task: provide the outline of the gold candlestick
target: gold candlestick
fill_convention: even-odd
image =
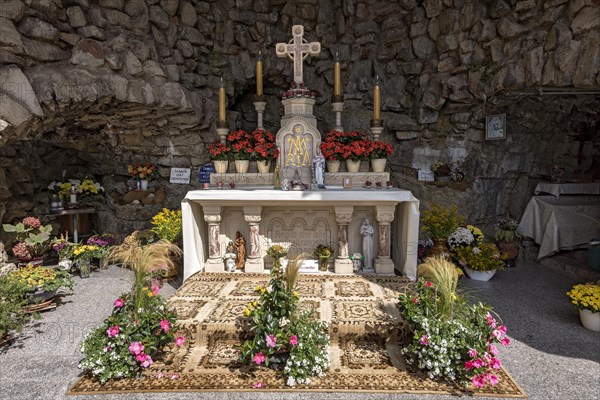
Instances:
[[[373,121],[377,121],[381,119],[380,108],[380,92],[381,90],[378,75],[376,78],[376,82],[374,87],[373,100]]]
[[[219,90],[219,112],[218,121],[223,125],[227,124],[226,123],[226,96],[223,78],[221,78],[221,84]]]
[[[259,52],[259,55],[256,62],[256,96],[260,98],[263,94],[263,65],[261,52]]]
[[[338,58],[338,54],[336,51],[336,56],[334,66],[334,96],[341,96],[341,74],[340,63]]]

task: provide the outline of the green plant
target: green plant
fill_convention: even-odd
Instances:
[[[315,257],[320,258],[330,258],[333,254],[334,250],[332,246],[330,245],[326,245],[320,244],[314,249],[313,253]]]
[[[489,271],[499,269],[499,270],[503,269],[506,255],[501,253],[494,243],[482,243],[475,247],[459,247],[454,250],[455,257],[460,265],[475,271]]]
[[[573,304],[577,306],[580,309],[586,309],[595,312],[600,312],[600,285],[593,283],[588,283],[586,284],[581,284],[573,286],[571,290],[567,294]]]
[[[26,295],[29,291],[29,287],[25,283],[18,279],[14,279],[11,274],[0,276],[0,339],[13,331],[20,332],[22,328],[33,315],[24,311],[24,307],[29,304]],[[37,314],[33,316],[37,317]]]
[[[84,244],[80,244],[75,246],[73,250],[73,255],[74,261],[79,262],[85,262],[89,263],[92,258],[100,258],[103,253],[99,246],[93,245]]]
[[[48,267],[36,266],[29,264],[27,266],[18,270],[10,275],[26,286],[29,291],[42,290],[49,292],[56,291],[61,288],[72,289],[74,285],[74,282],[70,275],[66,270]]]
[[[440,297],[445,289],[439,287],[448,287],[452,284],[438,281],[435,285],[422,277],[399,296],[399,307],[401,315],[409,324],[411,336],[402,351],[408,364],[422,370],[432,379],[440,379],[466,386],[470,381],[473,386],[481,387],[487,384],[496,385],[499,380],[497,372],[501,367],[501,361],[497,357],[498,351],[496,344],[509,345],[510,340],[505,337],[506,327],[498,324],[490,312],[491,308],[481,303],[470,305],[461,294],[454,294],[452,312],[445,315],[443,301]],[[437,278],[454,280],[453,274],[444,274]],[[442,269],[452,271],[447,267]]]
[[[418,268],[419,276],[428,280],[434,287],[437,291],[437,300],[436,309],[437,317],[446,320],[451,319],[453,315],[454,305],[457,298],[456,294],[459,277],[462,275],[462,271],[444,257],[440,255],[427,258]]]
[[[182,232],[182,210],[170,210],[163,207],[162,211],[155,215],[152,219],[151,223],[154,227],[150,230],[160,239],[164,239],[170,242],[174,242]]]
[[[458,213],[458,208],[454,206],[447,208],[442,207],[434,203],[429,211],[427,210],[423,211],[421,220],[423,225],[423,230],[429,233],[433,239],[447,239],[449,235],[453,233],[459,226],[464,224],[464,217]]]
[[[18,258],[31,259],[40,257],[50,248],[50,234],[52,231],[52,226],[49,224],[45,226],[41,224],[40,219],[33,217],[25,217],[23,221],[15,225],[9,224],[3,224],[4,231],[10,233],[15,233],[18,243],[13,248],[13,252]]]
[[[57,253],[60,259],[70,259],[73,255],[73,250],[77,245],[74,243],[68,241],[68,235],[64,236],[61,233],[61,237],[59,239],[58,237],[52,240],[52,247]]]
[[[519,225],[517,221],[509,217],[505,217],[499,219],[496,225],[495,237],[497,241],[508,242],[512,242],[515,238],[520,239],[522,236],[519,231],[518,228]]]
[[[329,366],[328,342],[329,338],[326,332],[326,326],[319,321],[314,319],[311,312],[296,313],[298,294],[295,289],[299,269],[302,259],[299,257],[289,263],[284,273],[281,268],[280,258],[275,258],[274,264],[270,274],[270,288],[258,286],[256,290],[259,294],[259,300],[249,303],[243,314],[251,319],[251,332],[254,336],[236,348],[240,351],[240,361],[248,363],[253,362],[259,365],[263,363],[267,366],[284,364],[283,373],[287,378],[287,384],[291,386],[297,384],[308,384],[311,376],[317,375],[322,377]],[[272,254],[280,251],[271,251]]]

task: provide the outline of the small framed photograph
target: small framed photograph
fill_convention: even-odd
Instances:
[[[352,187],[352,181],[350,177],[345,177],[343,180],[343,188],[346,189],[351,189]]]
[[[492,115],[486,116],[486,140],[495,140],[506,139],[506,114],[499,114],[497,115]]]

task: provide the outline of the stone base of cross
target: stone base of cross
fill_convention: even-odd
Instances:
[[[303,83],[303,60],[309,55],[318,55],[321,50],[321,44],[318,42],[312,42],[308,43],[303,37],[304,29],[302,25],[294,25],[292,28],[293,39],[291,39],[289,43],[276,43],[276,53],[278,57],[288,57],[293,61],[294,69],[294,80],[297,85]]]

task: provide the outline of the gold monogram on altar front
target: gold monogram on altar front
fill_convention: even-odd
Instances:
[[[293,134],[287,136],[284,145],[284,152],[285,157],[284,164],[286,167],[290,166],[294,166],[298,167],[311,165],[312,161],[312,155],[311,150],[313,147],[313,137],[310,135],[304,135],[305,131],[302,125],[298,124],[293,127]]]

